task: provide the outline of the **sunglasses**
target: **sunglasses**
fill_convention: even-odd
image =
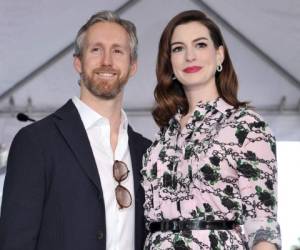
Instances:
[[[116,160],[115,161],[113,165],[113,176],[118,183],[118,184],[115,189],[115,191],[116,199],[120,209],[126,208],[130,207],[132,203],[132,199],[131,195],[129,191],[126,187],[122,186],[121,183],[123,181],[127,178],[130,171],[129,171],[127,166],[126,163]]]

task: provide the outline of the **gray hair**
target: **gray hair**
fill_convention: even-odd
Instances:
[[[134,24],[130,21],[125,19],[121,19],[118,15],[111,11],[101,11],[96,13],[92,16],[90,18],[80,29],[77,34],[75,41],[74,48],[74,56],[79,57],[81,58],[84,45],[85,36],[86,32],[89,28],[90,27],[96,23],[101,22],[110,22],[118,24],[124,28],[127,32],[129,36],[130,39],[129,44],[130,42],[131,56],[131,60],[134,61],[137,59],[137,53],[138,41],[136,33],[136,28]]]

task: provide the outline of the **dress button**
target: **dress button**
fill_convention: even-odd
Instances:
[[[97,240],[102,240],[104,235],[102,231],[98,231],[97,234]]]

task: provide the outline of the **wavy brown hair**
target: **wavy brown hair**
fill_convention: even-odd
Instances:
[[[240,102],[237,97],[238,85],[238,79],[229,55],[228,50],[219,27],[209,18],[202,12],[197,10],[188,10],[180,13],[171,19],[165,28],[160,38],[156,69],[157,81],[158,81],[154,93],[156,104],[153,110],[152,114],[156,122],[161,128],[167,126],[170,119],[177,113],[179,108],[184,115],[188,113],[189,106],[182,84],[177,80],[173,80],[173,71],[170,58],[171,56],[171,39],[175,28],[179,25],[195,21],[199,22],[207,28],[216,49],[223,45],[224,51],[224,60],[222,64],[223,68],[221,72],[216,72],[216,84],[219,96],[223,98],[227,103],[237,108],[246,105],[248,102]]]

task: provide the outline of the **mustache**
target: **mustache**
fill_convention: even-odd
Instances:
[[[118,74],[119,72],[120,71],[113,68],[110,66],[100,66],[102,67],[95,68],[93,71],[93,73],[105,73]]]

